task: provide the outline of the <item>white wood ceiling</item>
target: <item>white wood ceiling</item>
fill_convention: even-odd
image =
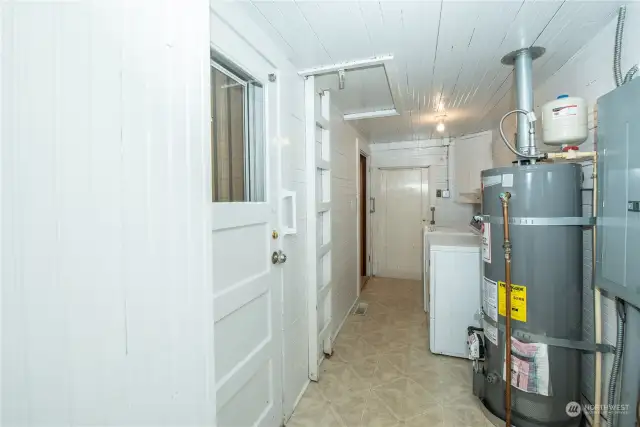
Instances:
[[[363,111],[389,108],[389,85],[400,116],[352,121],[373,142],[383,142],[431,138],[440,135],[434,130],[442,108],[446,115],[446,135],[454,136],[494,128],[500,117],[513,102],[513,68],[500,64],[501,57],[511,51],[536,44],[547,49],[545,55],[534,62],[534,86],[544,81],[554,73],[614,17],[619,4],[612,1],[513,0],[493,1],[394,1],[390,0],[372,1],[253,1],[238,3],[283,49],[293,64],[302,69],[393,53],[394,59],[386,64],[389,83],[374,73],[356,75],[347,74],[345,93],[333,96],[341,110]],[[329,87],[338,85],[329,81],[338,77],[330,76],[322,79]],[[548,100],[535,100],[539,104]]]

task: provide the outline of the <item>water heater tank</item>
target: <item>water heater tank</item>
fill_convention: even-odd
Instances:
[[[500,193],[510,192],[509,213],[511,252],[512,309],[511,322],[512,371],[511,404],[512,425],[518,427],[579,427],[581,418],[567,413],[567,403],[581,400],[581,352],[575,348],[557,345],[557,339],[573,342],[582,340],[583,256],[583,229],[569,221],[582,218],[581,166],[573,163],[539,164],[489,169],[482,172],[483,193],[482,211],[485,216],[482,247],[483,267],[483,318],[485,337],[485,359],[481,371],[484,376],[484,406],[497,417],[505,420],[505,347],[509,333],[505,331],[506,315],[506,298],[503,215]]]
[[[557,99],[547,103],[542,108],[543,142],[548,145],[578,145],[585,141],[588,135],[587,114],[587,105],[584,99],[577,97],[570,97],[567,95],[560,95]]]

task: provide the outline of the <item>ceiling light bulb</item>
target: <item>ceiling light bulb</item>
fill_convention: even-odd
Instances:
[[[445,128],[445,126],[443,122],[439,122],[436,128],[437,131],[440,132],[444,132]]]

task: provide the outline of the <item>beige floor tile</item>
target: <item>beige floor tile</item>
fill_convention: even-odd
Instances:
[[[341,393],[330,398],[330,405],[341,420],[344,425],[350,427],[356,427],[361,426],[364,414],[367,407],[367,402],[372,392],[368,389],[364,390],[352,391]]]
[[[286,425],[290,427],[327,427],[331,426],[342,427],[350,427],[343,424],[339,416],[333,412],[333,410],[329,405],[325,403],[322,408],[315,411],[300,411],[296,410]]]
[[[425,412],[415,417],[409,419],[405,421],[402,425],[405,427],[445,427],[444,408],[440,405],[433,405],[428,408]]]
[[[375,373],[374,374],[374,379],[372,383],[372,387],[377,387],[381,385],[392,381],[398,378],[402,374],[399,369],[392,364],[386,357],[386,355],[384,355],[379,358]]]
[[[347,363],[361,359],[368,356],[377,354],[376,348],[367,342],[362,336],[351,339],[342,339],[337,340],[334,349],[334,355],[340,360]]]
[[[420,385],[412,380],[407,378],[400,378],[377,387],[372,390],[380,400],[385,403],[394,416],[402,421],[412,418],[425,412],[434,406],[438,405],[436,399]]]
[[[447,426],[458,427],[477,427],[486,425],[487,420],[475,401],[474,403],[454,406],[443,405],[445,422]]]
[[[341,426],[341,420],[333,410],[328,402],[319,391],[318,386],[312,383],[307,390],[295,409],[294,414],[287,423],[287,426],[294,427],[311,427],[334,426]]]
[[[350,315],[335,343],[333,357],[323,362],[320,369],[320,381],[310,385],[287,425],[297,427],[470,427],[486,426],[488,422],[480,410],[476,399],[471,393],[471,368],[470,361],[432,354],[428,347],[428,318],[422,309],[421,282],[379,278],[373,278],[368,282],[360,300],[370,303],[365,316]]]
[[[363,414],[362,423],[362,427],[392,427],[396,426],[398,421],[396,418],[384,403],[372,392],[371,397],[368,401],[367,405]]]
[[[325,360],[320,367],[318,387],[320,391],[326,399],[330,400],[332,396],[336,396],[347,391],[369,389],[370,384],[357,375],[352,366],[337,359],[333,358],[330,360]]]

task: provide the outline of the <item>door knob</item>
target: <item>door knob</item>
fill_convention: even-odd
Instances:
[[[286,262],[287,258],[286,254],[285,254],[280,250],[276,251],[274,251],[271,258],[273,264],[282,264]]]

